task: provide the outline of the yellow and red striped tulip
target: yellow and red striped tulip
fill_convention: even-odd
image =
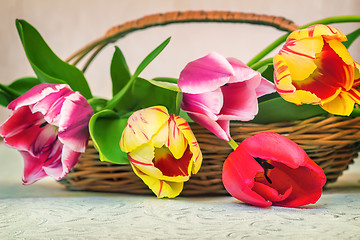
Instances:
[[[162,106],[156,106],[137,111],[129,117],[127,124],[123,132],[120,142],[120,146],[122,151],[127,153],[129,160],[134,171],[153,192],[159,198],[167,197],[173,198],[179,195],[183,188],[183,183],[190,179],[191,173],[195,174],[199,171],[202,161],[202,154],[196,139],[188,123],[182,118],[176,115],[169,114],[166,108]]]
[[[315,25],[305,29],[296,31],[290,34],[281,50],[274,58],[274,73],[275,85],[280,95],[287,101],[297,104],[317,104],[330,113],[338,115],[350,115],[353,110],[355,103],[360,103],[360,92],[356,88],[360,83],[360,65],[353,60],[345,46],[341,42],[347,40],[346,36],[335,27],[324,25]]]

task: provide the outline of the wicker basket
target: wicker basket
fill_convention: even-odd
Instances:
[[[258,124],[238,122],[231,122],[231,134],[235,141],[240,142],[244,139],[262,131],[272,131],[286,136],[300,145],[317,164],[324,169],[328,182],[335,182],[357,155],[360,148],[360,118],[331,117],[327,118],[317,117],[301,121],[266,124]],[[262,15],[215,11],[217,12],[189,11],[187,12],[174,12],[149,16],[117,26],[109,30],[105,36],[89,44],[70,57],[68,61],[74,60],[73,64],[77,64],[83,57],[92,51],[91,55],[85,65],[84,70],[88,67],[94,57],[108,44],[120,38],[133,31],[159,25],[183,22],[242,22],[263,25],[273,26],[281,30],[290,31],[298,29],[294,23],[284,18]],[[81,157],[79,162],[67,176],[59,182],[71,190],[80,190],[142,194],[151,194],[150,190],[133,172],[130,165],[120,165],[100,161],[98,153],[90,139],[86,152]],[[200,145],[204,158],[202,166],[198,174],[192,176],[189,181],[184,184],[182,195],[223,195],[227,193],[223,186],[221,179],[222,166],[224,161],[232,150],[226,142],[219,139],[209,131],[195,123],[191,123],[191,127]]]

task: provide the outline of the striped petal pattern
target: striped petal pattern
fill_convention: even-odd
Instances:
[[[0,126],[0,135],[4,138],[4,142],[8,145],[20,151],[24,159],[24,165],[23,184],[31,184],[46,176],[54,177],[57,180],[64,178],[67,174],[75,165],[78,161],[81,153],[85,151],[89,135],[88,130],[88,124],[93,112],[92,108],[84,97],[77,92],[72,91],[68,85],[62,84],[50,84],[44,83],[34,87],[24,94],[10,103],[7,107],[13,111],[11,116]]]
[[[334,27],[323,25],[315,25],[305,29],[296,31],[289,35],[286,42],[280,51],[274,58],[274,73],[275,85],[278,92],[284,99],[297,105],[304,104],[313,104],[320,105],[322,108],[330,113],[338,115],[350,115],[354,107],[354,103],[360,103],[359,98],[357,94],[358,90],[356,89],[358,80],[359,65],[354,61],[345,47],[341,42],[347,40],[345,35]]]
[[[127,125],[123,132],[120,142],[121,149],[128,154],[128,157],[135,174],[140,177],[143,181],[154,193],[159,198],[167,197],[173,198],[179,195],[183,188],[183,183],[189,179],[191,174],[195,174],[199,171],[202,161],[202,153],[195,137],[188,123],[182,118],[175,115],[169,114],[166,108],[162,106],[155,106],[149,108],[140,110],[136,112],[129,117]]]

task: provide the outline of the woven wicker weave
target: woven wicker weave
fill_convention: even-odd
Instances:
[[[262,131],[272,131],[286,136],[300,145],[317,164],[324,169],[328,182],[335,182],[356,156],[360,147],[360,118],[328,117],[330,118],[317,117],[301,121],[267,124],[259,124],[235,122],[231,123],[231,134],[235,141],[240,142],[244,139]],[[154,26],[183,22],[225,22],[248,23],[272,26],[285,31],[292,31],[298,28],[293,22],[283,18],[271,16],[217,11],[213,12],[195,11],[175,12],[152,15],[111,28],[105,36],[89,44],[70,57],[68,61],[74,60],[75,65],[89,53],[93,52],[85,65],[85,69],[96,55],[108,44],[120,38],[133,31]],[[87,150],[81,157],[79,162],[71,172],[60,182],[72,190],[84,190],[110,192],[118,192],[140,194],[150,194],[151,192],[148,188],[133,172],[130,165],[119,165],[100,161],[98,153],[94,148],[92,141],[90,140]],[[227,194],[222,184],[221,175],[223,162],[232,150],[225,141],[221,140],[204,128],[192,122],[191,127],[200,145],[204,158],[202,166],[198,174],[192,176],[190,180],[185,183],[182,195],[220,195]]]

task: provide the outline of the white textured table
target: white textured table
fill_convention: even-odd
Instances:
[[[141,196],[80,192],[70,192],[63,189],[61,185],[50,179],[41,181],[30,186],[22,186],[17,175],[21,175],[22,161],[17,153],[0,145],[0,239],[360,239],[360,166],[359,161],[351,167],[337,183],[329,186],[317,204],[306,206],[302,208],[288,208],[274,207],[263,209],[250,206],[243,204],[231,197],[184,198],[180,197],[172,200],[166,199],[157,199],[152,196]]]

